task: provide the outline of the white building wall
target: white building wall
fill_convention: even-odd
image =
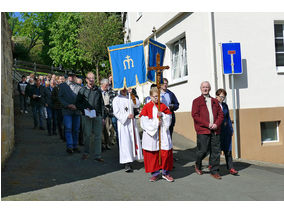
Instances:
[[[216,50],[217,76],[218,88],[224,88],[228,91],[227,102],[232,110],[232,101],[229,77],[222,74],[221,53],[221,49],[219,43],[232,41],[241,43],[242,56],[244,68],[244,74],[235,77],[235,83],[237,99],[237,107],[242,109],[249,108],[277,107],[284,106],[284,98],[280,95],[284,88],[284,75],[277,74],[276,70],[274,38],[274,20],[284,20],[284,13],[213,13],[214,26],[214,30],[212,31],[211,13],[194,13],[169,24],[163,29],[157,32],[157,41],[167,45],[167,47],[164,64],[171,66],[171,53],[170,48],[175,39],[182,35],[186,36],[188,72],[187,81],[180,84],[171,86],[172,82],[171,77],[171,70],[166,70],[164,76],[169,79],[170,89],[175,93],[180,103],[180,108],[177,112],[182,112],[191,111],[191,104],[193,99],[200,95],[200,83],[205,80],[211,82],[212,88],[211,95],[215,97],[214,70],[214,56],[213,45],[215,45]],[[140,19],[136,22],[137,13],[129,13],[129,26],[131,30],[131,41],[144,40],[152,34],[153,25],[158,29],[179,13],[143,13]],[[148,95],[150,84],[145,86],[137,88],[139,96],[144,98]],[[215,36],[215,44],[212,43],[212,32]],[[147,56],[147,47],[145,47],[145,52]]]
[[[230,108],[232,108],[231,89],[229,83],[229,77],[225,76],[225,85],[223,81],[221,59],[221,50],[218,44],[220,42],[226,43],[230,41],[235,42],[240,42],[241,44],[242,57],[245,61],[244,74],[240,76],[236,76],[235,84],[238,89],[239,94],[238,99],[238,104],[241,109],[252,108],[277,107],[284,106],[284,97],[282,96],[280,91],[284,91],[284,74],[277,74],[276,69],[275,49],[274,38],[274,20],[284,20],[284,13],[214,13],[215,23],[217,57],[218,79],[219,88],[224,86],[228,93],[228,103]]]

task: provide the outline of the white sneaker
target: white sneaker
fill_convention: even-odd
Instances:
[[[28,114],[28,112],[29,111],[25,110],[25,114]]]

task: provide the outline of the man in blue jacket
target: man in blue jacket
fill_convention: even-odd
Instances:
[[[175,112],[179,107],[179,103],[174,93],[167,89],[168,87],[168,80],[165,78],[163,78],[163,84],[161,84],[161,95],[163,100],[165,100],[165,105],[168,106],[172,113],[172,122],[170,128],[169,126],[170,133],[171,139],[172,137],[173,131],[176,120],[174,111]]]
[[[65,129],[65,135],[66,139],[67,147],[66,151],[71,154],[75,152],[80,154],[80,151],[77,146],[78,146],[78,141],[80,124],[80,120],[81,112],[77,109],[75,104],[76,102],[77,95],[79,91],[82,87],[73,81],[75,81],[76,74],[69,70],[68,75],[68,80],[65,82],[60,84],[59,87],[59,91],[58,98],[61,103],[63,106],[62,112],[63,116],[63,120]]]

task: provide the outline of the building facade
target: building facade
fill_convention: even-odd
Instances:
[[[149,13],[139,12],[135,13],[127,13],[125,24],[125,43],[153,38],[167,46],[163,65],[169,65],[171,69],[164,71],[164,75],[169,81],[169,89],[175,93],[180,103],[180,107],[176,114],[177,119],[175,131],[196,142],[196,136],[191,115],[192,101],[200,94],[200,83],[206,80],[211,83],[211,96],[215,97],[215,91],[219,88],[225,88],[228,94],[226,101],[230,109],[231,117],[233,121],[232,87],[229,75],[223,75],[221,43],[236,42],[241,42],[242,64],[243,74],[235,76],[236,115],[237,119],[238,151],[239,157],[243,159],[277,163],[284,164],[284,97],[282,93],[284,86],[284,13],[190,13]],[[149,85],[137,87],[139,97],[143,98],[149,95],[150,82]],[[145,41],[145,53],[147,59],[147,45]],[[156,30],[155,35],[152,31],[154,26]],[[233,137],[233,153],[235,149]]]

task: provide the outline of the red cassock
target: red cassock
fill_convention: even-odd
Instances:
[[[157,114],[158,112],[158,105],[151,101],[144,106],[139,116],[141,117],[141,128],[143,129],[142,146],[144,158],[144,164],[146,173],[153,172],[157,171],[161,169],[168,170],[172,170],[173,166],[173,158],[172,145],[172,141],[170,136],[169,127],[171,123],[172,114],[168,107],[165,104],[161,103],[160,108],[161,108],[162,116],[161,137],[161,153],[162,165],[159,165],[159,141],[158,124],[159,122]]]

